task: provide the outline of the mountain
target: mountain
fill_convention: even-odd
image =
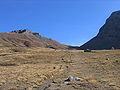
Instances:
[[[65,45],[61,44],[54,40],[44,37],[40,35],[38,34],[40,33],[33,32],[29,30],[25,29],[23,30],[16,30],[9,33],[0,33],[0,47],[6,47],[4,46],[9,47],[43,47],[48,48],[61,49],[65,49],[68,47]]]
[[[79,48],[82,49],[93,49],[97,50],[106,49],[112,49],[110,48],[120,49],[120,11],[115,11],[117,12],[113,12],[110,16],[106,21],[106,22],[100,29],[98,34],[96,35],[98,36],[96,36],[86,43]]]

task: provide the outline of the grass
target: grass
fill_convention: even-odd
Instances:
[[[71,69],[68,74],[69,75],[75,76],[83,78],[87,80],[95,85],[102,85],[104,88],[109,87],[115,89],[115,90],[120,89],[120,63],[120,50],[95,50],[94,53],[90,52],[85,52],[81,50],[57,50],[45,48],[39,48],[41,47],[33,48],[15,48],[1,47],[0,50],[0,86],[6,86],[5,90],[6,89],[9,89],[6,87],[13,86],[11,85],[16,86],[19,88],[28,88],[39,87],[44,81],[48,79],[53,78],[60,75],[65,72],[65,71],[68,64],[69,62],[71,66],[70,70]]]
[[[65,64],[60,61],[61,58],[64,54],[64,52],[55,52],[55,51],[51,49],[39,48],[11,48],[5,47],[7,48],[0,48],[1,51],[3,51],[0,55],[0,86],[12,84],[19,87],[20,88],[24,87],[28,88],[29,87],[33,88],[35,86],[39,86],[47,79],[49,79],[61,74],[62,73],[63,73],[66,67],[65,68]],[[5,81],[5,83],[2,83],[2,81]]]

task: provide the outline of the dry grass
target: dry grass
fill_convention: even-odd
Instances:
[[[94,53],[90,53],[76,52],[76,57],[74,57],[74,63],[72,64],[73,68],[72,74],[73,72],[74,74],[74,75],[85,78],[86,79],[90,82],[94,84],[96,84],[100,85],[106,89],[104,90],[108,90],[110,89],[115,90],[113,89],[118,90],[120,89],[120,68],[119,70],[120,66],[120,50],[101,50],[99,51],[94,51]]]
[[[5,47],[0,49],[0,89],[6,90],[10,88],[10,90],[14,90],[16,88],[27,88],[25,89],[31,88],[35,88],[40,87],[40,86],[44,81],[48,79],[53,78],[62,74],[66,71],[66,68],[68,64],[68,62],[71,66],[69,73],[66,74],[69,75],[80,77],[85,79],[89,82],[96,86],[101,86],[105,89],[102,90],[108,90],[112,88],[114,90],[120,89],[120,50],[105,50],[90,52],[85,52],[77,50],[68,50],[70,51],[64,50],[58,50],[43,48],[11,48]]]
[[[54,77],[63,73],[66,68],[64,63],[61,62],[61,57],[65,55],[63,54],[66,52],[56,52],[56,51],[52,49],[38,48],[1,48],[0,51],[1,52],[0,57],[0,86],[10,86],[14,85],[20,88],[37,87],[38,87],[47,79],[53,78]]]

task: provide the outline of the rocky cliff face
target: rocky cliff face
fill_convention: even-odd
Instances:
[[[120,11],[115,11],[117,12],[113,12],[110,17],[106,20],[106,22],[100,29],[98,34],[96,35],[98,36],[96,36],[92,39],[80,47],[80,49],[99,49],[97,50],[104,49],[111,49],[113,47],[116,49],[120,49]]]

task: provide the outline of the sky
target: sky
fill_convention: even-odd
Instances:
[[[32,30],[34,32],[38,32],[42,35],[46,37],[51,38],[63,44],[70,45],[79,46],[83,44],[89,40],[93,37],[96,36],[99,31],[100,27],[105,23],[106,19],[110,16],[112,12],[119,10],[120,10],[120,0],[0,0],[0,32],[9,32],[13,30],[26,29]]]

